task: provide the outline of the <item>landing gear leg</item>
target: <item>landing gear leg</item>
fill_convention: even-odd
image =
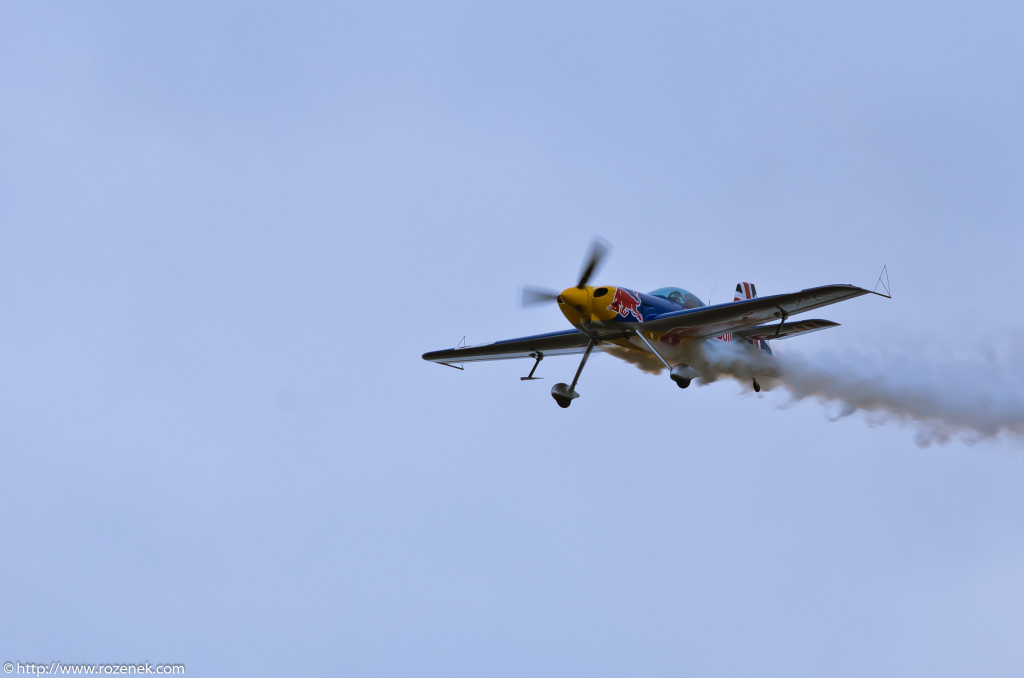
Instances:
[[[564,408],[568,408],[573,400],[580,396],[575,389],[584,366],[591,352],[596,344],[596,340],[591,339],[589,343],[570,386],[563,383],[558,383],[551,389],[551,394],[560,407]]]

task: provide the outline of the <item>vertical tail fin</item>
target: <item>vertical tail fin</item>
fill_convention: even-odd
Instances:
[[[739,301],[747,299],[753,299],[757,297],[756,289],[754,283],[745,282],[741,282],[736,285],[736,289],[733,301]]]
[[[752,283],[746,282],[739,282],[736,286],[733,302],[757,298],[756,286]],[[752,342],[762,351],[768,355],[772,355],[772,351],[766,340],[753,340]]]

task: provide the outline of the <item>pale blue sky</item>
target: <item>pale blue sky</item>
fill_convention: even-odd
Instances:
[[[563,412],[548,396],[552,383],[571,379],[575,358],[545,360],[537,382],[520,382],[528,362],[477,364],[461,373],[421,361],[423,351],[564,328],[557,309],[517,310],[519,285],[571,285],[591,235],[599,232],[615,246],[600,281],[644,290],[674,284],[723,302],[738,280],[754,281],[763,295],[834,282],[869,285],[888,263],[895,299],[862,298],[814,313],[843,327],[781,343],[778,350],[826,360],[831,351],[885,364],[909,354],[937,390],[964,359],[1020,370],[1023,325],[1018,307],[1024,165],[1023,19],[1014,3],[629,3],[163,4],[0,3],[0,476],[3,480],[0,661],[184,662],[190,675],[292,675],[302,670],[354,676],[1019,675],[1024,671],[1024,461],[1019,440],[917,447],[913,427],[834,415],[834,408],[723,383],[685,390],[603,355],[586,366],[577,403]],[[965,398],[998,396],[981,380],[967,384]]]

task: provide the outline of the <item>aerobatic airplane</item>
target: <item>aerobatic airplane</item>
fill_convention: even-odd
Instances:
[[[825,285],[787,294],[758,297],[753,283],[739,282],[732,302],[708,306],[687,290],[668,286],[645,294],[624,287],[587,285],[608,252],[608,247],[595,239],[576,285],[559,293],[535,288],[523,289],[523,305],[555,302],[574,329],[499,341],[480,346],[463,346],[424,353],[423,359],[461,369],[461,363],[516,358],[534,358],[535,364],[524,380],[531,380],[543,357],[555,355],[584,354],[571,384],[557,383],[550,392],[560,407],[567,408],[580,394],[575,390],[586,361],[595,349],[638,364],[655,361],[669,370],[669,376],[681,388],[686,388],[708,362],[708,342],[738,342],[743,349],[761,357],[772,355],[767,341],[791,337],[837,326],[835,322],[817,319],[787,322],[794,315],[871,293],[890,299],[890,295],[846,284]],[[758,377],[771,375],[751,375],[754,391],[761,391]],[[778,324],[762,324],[779,319]]]

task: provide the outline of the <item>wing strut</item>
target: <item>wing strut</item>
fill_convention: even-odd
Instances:
[[[775,335],[777,338],[790,314],[781,306],[775,307],[779,310],[781,321],[776,330]]]

